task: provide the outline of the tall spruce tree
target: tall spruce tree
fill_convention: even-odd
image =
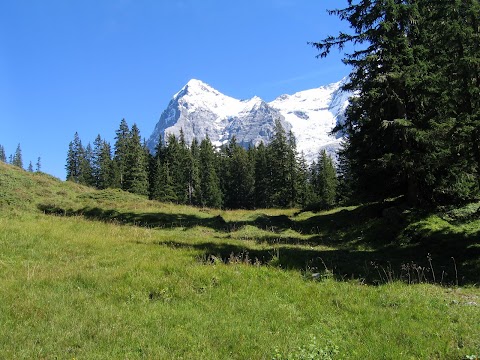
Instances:
[[[149,198],[155,200],[161,201],[161,192],[164,185],[161,180],[162,167],[163,161],[165,157],[164,144],[162,136],[160,136],[159,140],[156,146],[154,155],[149,158]]]
[[[478,93],[478,57],[478,1],[386,0],[363,0],[357,2],[349,1],[347,8],[330,12],[349,22],[353,34],[342,33],[313,44],[321,51],[319,56],[326,56],[332,47],[343,48],[348,41],[359,45],[353,53],[346,55],[344,62],[353,68],[349,82],[343,88],[356,93],[347,110],[345,123],[342,127],[347,136],[347,144],[343,151],[350,177],[355,179],[356,194],[378,198],[404,194],[411,204],[454,202],[478,195],[478,161],[474,164],[476,145],[469,146],[477,135],[475,125],[478,120],[478,96],[471,96]]]
[[[232,137],[225,150],[224,162],[222,176],[224,179],[224,187],[225,207],[233,209],[240,208],[246,209],[253,207],[254,181],[253,165],[249,160],[248,154],[246,150],[238,144],[235,137]]]
[[[35,171],[37,172],[41,172],[41,168],[42,164],[41,161],[41,157],[38,157],[37,159]]]
[[[150,176],[149,183],[150,186],[149,191],[149,199],[153,200],[162,201],[161,193],[164,187],[164,185],[161,181],[162,163],[160,158],[153,156],[150,162],[149,167],[149,178]]]
[[[124,165],[123,186],[126,191],[141,195],[148,195],[148,172],[147,174],[148,163],[147,154],[144,147],[141,142],[140,131],[135,123],[131,129],[128,139],[126,150],[125,164]]]
[[[124,190],[127,190],[127,186],[125,183],[125,174],[127,170],[127,163],[128,149],[130,141],[131,133],[128,125],[125,119],[122,119],[120,123],[119,128],[116,132],[114,148],[114,165],[113,165],[115,172],[115,187],[118,187]]]
[[[179,140],[179,160],[181,168],[180,174],[181,192],[181,202],[185,204],[192,204],[193,200],[194,192],[195,187],[198,182],[198,169],[193,169],[196,165],[193,158],[190,145],[186,143],[184,134],[183,129],[180,129]]]
[[[20,144],[18,144],[15,152],[12,158],[11,164],[20,168],[23,168],[23,164],[22,153]]]
[[[169,161],[165,161],[162,166],[160,172],[160,181],[162,185],[159,192],[159,200],[165,202],[171,202],[178,203],[178,199],[176,190],[174,182],[169,165]]]
[[[174,134],[169,134],[167,140],[167,145],[165,151],[165,160],[169,165],[169,171],[172,178],[172,182],[176,196],[176,202],[183,204],[187,203],[189,186],[188,181],[188,176],[190,163],[189,160],[190,153],[188,147],[185,142],[183,131],[181,131],[179,140]]]
[[[431,0],[424,0],[420,9],[423,21],[422,28],[429,30],[421,40],[428,43],[426,53],[429,57],[430,70],[429,85],[432,95],[421,100],[435,111],[426,118],[432,123],[434,132],[431,137],[434,144],[431,160],[435,160],[430,183],[430,197],[436,202],[449,203],[467,200],[479,195],[480,183],[479,149],[480,115],[480,69],[479,65],[480,51],[480,4],[479,0],[449,1],[438,3]]]
[[[2,162],[6,162],[6,156],[4,147],[1,144],[0,147],[0,161]]]
[[[66,169],[66,181],[72,181],[78,183],[81,178],[81,164],[84,158],[84,149],[80,138],[78,132],[75,132],[73,141],[70,142],[67,154]]]
[[[100,135],[98,135],[94,142],[92,162],[92,169],[93,175],[95,182],[95,187],[99,189],[106,189],[114,186],[114,172],[112,160],[111,148],[110,144],[106,141],[102,139]]]
[[[297,171],[295,184],[296,198],[296,204],[303,208],[307,207],[312,200],[313,195],[314,197],[313,191],[310,180],[308,164],[303,152],[299,156],[297,160]]]
[[[266,208],[270,206],[270,200],[269,184],[271,176],[270,172],[270,168],[268,165],[267,151],[265,146],[262,141],[257,147],[254,152],[255,156],[254,163],[254,206],[257,208]]]
[[[165,202],[177,202],[177,195],[174,186],[172,177],[170,173],[168,161],[163,161],[160,157],[154,156],[154,163],[153,167],[154,175],[152,178],[152,183],[150,189],[150,198],[154,200]]]
[[[356,179],[350,168],[350,163],[346,157],[345,153],[349,143],[344,141],[342,143],[340,151],[338,152],[337,165],[337,175],[338,185],[337,196],[339,203],[344,204],[351,203],[355,201],[354,189],[355,189]]]
[[[287,207],[295,207],[298,195],[298,156],[295,137],[292,131],[290,130],[287,137],[288,153],[287,151],[288,182],[287,186],[288,190]]]
[[[103,141],[100,135],[101,134],[98,134],[94,141],[93,146],[92,167],[92,171],[95,182],[95,187],[100,190],[100,183],[101,183],[100,179],[100,175],[101,163],[100,162],[101,152]]]
[[[325,150],[322,150],[318,157],[316,171],[315,175],[316,179],[315,183],[316,187],[314,189],[317,195],[318,200],[318,204],[320,208],[325,209],[331,208],[335,205],[336,201],[337,180],[335,166],[334,168],[333,162],[330,156],[328,156]]]
[[[401,171],[399,164],[403,150],[406,146],[396,139],[396,133],[385,128],[385,124],[407,121],[405,88],[404,83],[405,76],[404,69],[412,62],[408,34],[411,17],[406,11],[403,1],[367,1],[363,0],[354,6],[350,0],[348,8],[334,11],[341,18],[350,22],[354,35],[341,34],[336,38],[328,38],[322,43],[315,44],[320,50],[326,50],[320,55],[325,55],[333,44],[343,46],[345,42],[352,41],[356,43],[365,44],[365,48],[348,55],[344,61],[354,68],[345,89],[357,92],[359,97],[353,98],[347,112],[347,120],[343,129],[348,136],[351,165],[359,180],[359,192],[363,191],[368,196],[381,197],[401,193],[406,186],[407,173]],[[413,192],[416,188],[414,184],[415,179],[410,176],[412,197],[417,197]],[[404,136],[400,133],[400,140],[405,140]],[[385,182],[385,178],[391,179]]]
[[[104,140],[102,145],[100,157],[100,165],[99,182],[99,186],[101,189],[112,188],[115,186],[115,174],[114,163],[112,157],[112,149],[110,143]]]
[[[76,159],[73,141],[70,141],[68,147],[66,163],[65,167],[66,173],[66,180],[69,181],[75,181],[76,176],[78,171],[78,167],[76,165]]]
[[[201,189],[200,182],[201,184],[200,175],[200,147],[197,139],[195,137],[192,141],[190,148],[190,162],[188,177],[188,196],[189,204],[194,205],[200,205],[201,193]]]
[[[200,142],[199,157],[200,179],[200,205],[205,207],[220,208],[222,205],[222,195],[219,178],[217,174],[217,163],[216,154],[210,139],[208,137]]]
[[[189,179],[190,167],[192,166],[190,148],[186,142],[184,134],[183,129],[180,129],[179,140],[179,154],[178,152],[180,166],[179,177],[179,190],[180,200],[182,204],[188,203],[189,199]]]
[[[93,151],[92,147],[90,143],[88,143],[83,152],[80,159],[80,172],[78,180],[79,183],[91,187],[95,187],[95,180],[93,171],[92,167]]]
[[[286,132],[278,118],[275,122],[274,134],[270,143],[267,147],[267,161],[269,182],[269,186],[268,190],[269,194],[268,199],[268,205],[274,207],[286,207],[291,205],[291,200],[292,196],[291,191],[292,182],[291,180],[292,176],[291,157],[291,151]]]
[[[245,156],[241,157],[240,162],[244,161],[242,165],[245,173],[244,178],[245,183],[244,187],[244,191],[246,195],[244,202],[243,207],[247,209],[251,209],[255,208],[255,157],[256,159],[255,152],[256,154],[255,148],[251,143],[246,150]]]

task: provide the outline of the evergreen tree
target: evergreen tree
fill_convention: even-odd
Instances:
[[[136,124],[134,124],[129,135],[126,150],[126,154],[124,167],[123,184],[124,189],[130,192],[141,195],[148,195],[148,172],[147,174],[148,162],[147,155],[144,147],[141,142],[140,132]]]
[[[244,148],[237,144],[235,136],[234,138],[233,136],[225,150],[224,164],[223,169],[223,176],[225,179],[224,190],[225,202],[225,206],[230,209],[243,208],[253,208],[254,180],[253,165],[249,160],[248,153]]]
[[[23,168],[22,152],[21,149],[20,144],[18,144],[15,152],[12,158],[11,164],[20,168]]]
[[[0,147],[0,161],[2,162],[6,162],[6,156],[4,147],[1,144]]]
[[[219,180],[220,190],[222,194],[223,206],[229,208],[230,198],[229,184],[230,176],[230,167],[229,144],[223,144],[218,150],[217,154],[216,165],[216,171],[218,175]]]
[[[33,172],[33,165],[31,161],[30,160],[28,168],[28,172]]]
[[[88,143],[84,150],[84,152],[80,162],[80,172],[79,183],[91,187],[95,187],[95,180],[93,171],[92,167],[93,155],[93,151],[92,147],[90,143]]]
[[[428,89],[430,93],[422,97],[422,102],[435,111],[425,114],[425,119],[430,121],[432,130],[428,139],[434,144],[429,150],[428,166],[434,165],[428,178],[427,196],[435,202],[450,203],[468,200],[479,196],[480,182],[479,142],[480,122],[480,69],[478,62],[480,55],[480,4],[478,0],[450,1],[439,4],[430,0],[425,0],[420,9],[423,21],[422,28],[427,30],[421,40],[425,45],[425,52],[428,57],[429,73]]]
[[[178,152],[178,163],[181,165],[177,172],[178,180],[178,191],[179,199],[180,203],[185,204],[188,202],[189,178],[190,166],[191,166],[189,145],[187,145],[185,139],[183,129],[180,129],[179,139],[178,143],[179,147]]]
[[[168,167],[170,175],[172,178],[172,182],[176,196],[176,200],[178,203],[185,204],[188,198],[188,189],[189,155],[189,150],[184,140],[183,133],[181,131],[180,142],[174,134],[169,134],[167,140],[167,145],[165,151],[165,160],[169,165]]]
[[[292,193],[291,195],[292,177],[291,158],[291,152],[290,147],[287,141],[287,136],[285,130],[281,124],[280,120],[275,120],[275,128],[273,137],[267,148],[267,162],[269,182],[268,195],[268,205],[274,207],[286,207],[291,205]]]
[[[81,178],[81,164],[83,160],[84,156],[84,149],[82,143],[78,134],[78,132],[75,132],[73,141],[70,141],[67,155],[66,172],[67,173],[66,178],[67,181],[79,182]]]
[[[169,167],[169,162],[165,161],[161,167],[160,172],[160,178],[159,180],[162,185],[159,191],[158,200],[165,202],[171,202],[178,203],[178,199],[173,178]]]
[[[154,156],[152,161],[154,162],[152,170],[153,174],[151,179],[152,183],[150,187],[150,198],[154,200],[165,202],[177,202],[177,197],[174,186],[172,177],[170,173],[169,164],[165,159],[160,156],[161,150],[160,151],[161,144],[157,145],[157,152],[156,156]]]
[[[100,173],[101,165],[100,160],[101,152],[103,141],[100,135],[98,134],[94,141],[93,149],[92,166],[92,171],[95,182],[95,187],[100,190]]]
[[[270,172],[270,167],[268,166],[267,151],[262,141],[254,151],[255,156],[254,165],[254,206],[257,208],[266,208],[270,206],[269,197],[269,182],[271,177]]]
[[[164,185],[161,180],[162,166],[165,155],[164,145],[163,140],[161,135],[155,148],[155,152],[153,156],[149,157],[149,198],[160,201],[162,200],[160,195]]]
[[[341,127],[347,136],[347,144],[343,150],[344,164],[354,182],[356,193],[380,198],[404,194],[411,204],[461,201],[478,195],[478,162],[475,158],[478,148],[476,139],[478,135],[479,48],[478,35],[479,4],[477,0],[453,1],[362,0],[354,3],[350,0],[347,8],[330,12],[350,23],[353,34],[342,33],[336,37],[330,37],[314,45],[321,51],[320,56],[326,56],[332,47],[338,46],[341,50],[348,41],[363,45],[363,49],[357,46],[354,52],[346,55],[344,62],[353,68],[349,82],[343,88],[356,93],[347,110],[345,124]]]
[[[198,142],[196,138],[194,138],[190,147],[190,163],[188,177],[188,194],[189,204],[194,205],[201,205],[201,191],[200,182],[201,184],[200,175],[200,147]]]
[[[36,164],[36,168],[35,170],[36,172],[40,172],[41,170],[41,157],[38,157],[37,160]]]
[[[181,203],[192,203],[193,197],[193,192],[195,188],[195,183],[198,179],[198,169],[196,175],[194,167],[196,163],[194,163],[190,147],[185,140],[183,129],[180,129],[179,142],[179,161],[181,168],[179,172],[179,176],[180,190],[179,194],[181,195]],[[194,177],[197,176],[197,179]]]
[[[100,165],[99,182],[98,184],[100,189],[111,188],[115,186],[115,172],[114,165],[112,157],[112,151],[110,143],[106,141],[103,141],[100,157]]]
[[[294,135],[291,129],[288,134],[287,141],[288,148],[287,153],[287,157],[288,177],[287,175],[288,182],[287,186],[288,190],[287,207],[293,207],[295,206],[298,194],[298,155],[296,147],[296,140]]]
[[[67,170],[67,181],[71,181],[88,186],[95,186],[91,164],[93,153],[91,145],[89,143],[86,148],[84,148],[77,132],[76,131],[73,141],[70,142],[67,157],[66,172]]]
[[[336,171],[332,160],[330,156],[328,156],[325,150],[322,150],[319,155],[317,162],[317,171],[315,175],[317,180],[315,182],[316,187],[314,189],[317,195],[318,201],[320,208],[326,209],[331,208],[335,205],[336,199],[337,182]]]
[[[160,182],[161,177],[162,167],[162,163],[160,159],[155,156],[150,160],[149,171],[149,175],[150,179],[149,182],[150,186],[149,191],[149,199],[153,200],[162,201],[161,194],[162,189],[163,191],[164,184]]]
[[[245,163],[243,165],[245,174],[244,177],[245,184],[244,187],[244,191],[246,195],[244,202],[243,207],[247,209],[251,209],[255,208],[255,166],[256,152],[255,147],[250,144],[247,149],[244,159]]]
[[[302,152],[297,161],[297,168],[295,188],[296,194],[296,203],[304,208],[311,203],[313,195],[313,189],[310,182],[309,172],[309,168],[303,152]]]
[[[68,147],[66,163],[65,167],[66,171],[66,180],[69,181],[75,181],[75,179],[79,170],[78,169],[76,162],[76,157],[74,147],[74,142],[70,140]]]
[[[115,186],[120,188],[127,191],[127,186],[125,182],[125,174],[127,170],[127,164],[128,150],[131,137],[131,133],[128,125],[125,119],[122,119],[119,128],[116,132],[114,148],[114,159],[115,181],[114,179]]]
[[[216,154],[210,139],[208,137],[200,143],[199,156],[200,182],[200,205],[208,207],[217,208],[221,207],[222,203],[222,195],[220,187],[220,182],[217,174],[216,163]]]
[[[114,173],[112,156],[111,151],[111,147],[109,143],[102,139],[98,134],[94,142],[92,162],[92,170],[96,189],[106,189],[114,186]]]
[[[346,204],[354,201],[355,178],[349,166],[349,162],[345,155],[345,150],[348,146],[348,142],[343,142],[340,150],[338,154],[337,165],[337,171],[338,189],[337,191],[338,201],[343,204]]]

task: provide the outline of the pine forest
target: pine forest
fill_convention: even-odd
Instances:
[[[297,206],[310,209],[331,208],[336,204],[337,195],[336,191],[338,181],[333,161],[324,150],[319,152],[317,161],[307,164],[302,154],[297,153],[293,132],[286,133],[278,120],[271,143],[267,145],[252,146],[246,149],[239,145],[234,136],[228,143],[217,150],[212,144],[208,137],[199,143],[196,139],[190,144],[186,143],[182,132],[178,138],[170,134],[166,140],[159,139],[155,154],[151,154],[142,141],[138,127],[134,124],[131,129],[124,118],[116,132],[115,143],[113,147],[98,135],[92,144],[83,145],[77,132],[70,143],[67,156],[67,180],[99,189],[117,188],[139,195],[145,195],[154,200],[205,207],[233,209],[245,209],[278,207],[285,208]]]

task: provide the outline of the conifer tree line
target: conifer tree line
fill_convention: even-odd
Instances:
[[[345,55],[344,62],[352,67],[350,78],[344,89],[355,93],[346,112],[346,122],[338,129],[345,133],[347,139],[340,155],[339,168],[342,194],[350,194],[361,199],[378,199],[402,195],[413,205],[424,206],[460,203],[480,198],[480,0],[348,0],[348,7],[329,12],[349,24],[350,32],[332,36],[312,45],[320,51],[319,57],[327,56],[330,50],[337,47],[341,50],[349,43],[356,44],[354,51]]]
[[[8,163],[12,165],[23,169],[24,167],[22,152],[20,144],[18,144],[16,149],[14,153],[10,155],[7,160],[5,149],[0,143],[0,162]],[[30,160],[27,170],[30,172],[35,172],[33,171],[40,172],[41,170],[41,159],[42,158],[38,157],[35,170],[34,170],[32,162]]]
[[[214,147],[208,137],[200,142],[195,138],[191,144],[187,144],[182,130],[179,136],[169,134],[166,139],[160,138],[153,154],[147,149],[136,124],[130,128],[124,118],[117,129],[113,147],[99,135],[94,139],[93,146],[89,143],[84,146],[77,132],[69,145],[66,164],[67,180],[72,181],[100,189],[115,188],[146,196],[153,200],[206,207],[235,209],[240,208],[249,209],[253,208],[290,207],[328,208],[333,206],[337,199],[337,182],[336,171],[331,157],[324,151],[320,152],[315,162],[308,164],[303,156],[297,152],[295,138],[292,132],[286,133],[280,122],[276,121],[274,134],[269,145],[261,143],[256,147],[251,146],[247,149],[239,145],[234,137],[225,145],[218,149]]]

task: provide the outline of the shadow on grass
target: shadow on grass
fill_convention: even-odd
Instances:
[[[205,217],[189,214],[121,212],[113,209],[92,208],[88,207],[77,210],[59,208],[54,205],[39,205],[39,209],[46,214],[65,216],[82,216],[88,219],[92,220],[151,228],[179,228],[190,229],[198,226],[210,228],[218,232],[229,233],[239,230],[248,225],[268,232],[272,235],[261,237],[256,241],[274,244],[304,245],[315,246],[323,245],[355,249],[361,246],[373,249],[383,247],[394,241],[395,237],[403,230],[405,224],[395,224],[386,222],[382,215],[383,204],[364,205],[352,210],[344,210],[329,214],[321,214],[313,216],[305,220],[293,220],[285,215],[278,215],[272,216],[260,213],[255,219],[246,221],[225,221],[221,216]],[[292,230],[310,237],[307,241],[302,237],[286,237],[281,233],[287,230]]]
[[[474,264],[469,262],[459,254],[459,258],[454,258],[418,247],[373,251],[351,250],[344,249],[322,250],[293,247],[270,247],[262,249],[254,249],[246,246],[216,242],[208,242],[196,244],[189,244],[172,241],[165,241],[154,244],[170,247],[174,249],[183,248],[192,249],[199,252],[198,257],[204,264],[214,263],[220,261],[226,264],[237,263],[277,266],[289,270],[300,270],[308,276],[328,276],[340,280],[356,280],[368,284],[382,284],[392,281],[404,281],[410,283],[428,282],[447,285],[464,284],[474,284],[478,276],[478,263]],[[478,247],[468,258],[473,259],[480,256]]]
[[[391,204],[378,203],[327,214],[318,214],[304,220],[293,220],[285,215],[270,216],[263,214],[250,221],[225,221],[221,216],[203,217],[187,214],[147,213],[122,212],[97,208],[84,208],[76,211],[63,209],[50,205],[40,205],[39,209],[48,214],[67,216],[82,216],[88,219],[153,228],[181,228],[188,229],[198,226],[207,227],[221,233],[231,233],[247,225],[268,231],[268,235],[252,239],[266,246],[262,249],[256,249],[239,239],[237,244],[227,244],[221,241],[196,244],[187,244],[171,241],[160,244],[176,248],[189,248],[200,252],[200,258],[209,259],[213,256],[228,264],[233,258],[243,262],[248,253],[248,261],[264,264],[277,265],[287,269],[330,274],[338,279],[360,279],[368,283],[402,280],[410,282],[425,281],[449,284],[478,284],[480,271],[480,231],[470,234],[455,232],[449,228],[432,231],[427,225],[412,229],[406,226],[414,221],[420,223],[421,215],[417,214],[415,220],[397,216],[388,216],[385,211]],[[304,236],[285,236],[280,232],[293,229]],[[317,248],[325,245],[333,249]]]
[[[88,207],[77,210],[60,208],[54,205],[42,204],[38,208],[46,214],[64,216],[83,216],[85,219],[151,228],[181,228],[190,229],[198,226],[210,228],[218,232],[227,233],[232,233],[246,226],[252,226],[271,234],[257,239],[259,243],[264,242],[274,244],[307,245],[314,246],[322,245],[335,246],[347,246],[353,248],[363,245],[371,247],[385,246],[402,230],[402,226],[387,225],[382,217],[382,209],[385,205],[365,205],[352,210],[344,210],[329,214],[321,214],[313,216],[305,220],[293,220],[285,215],[273,215],[260,214],[254,219],[246,221],[226,221],[220,216],[203,217],[191,214],[154,213],[142,213],[118,211],[113,209],[92,208]],[[292,230],[309,237],[307,242],[304,237],[288,237],[281,233],[287,230]]]
[[[220,231],[228,231],[228,226],[224,219],[220,216],[211,217],[205,218],[187,214],[150,213],[121,212],[111,209],[108,210],[96,207],[94,208],[84,208],[77,210],[70,209],[66,210],[55,206],[41,204],[38,208],[46,214],[65,216],[84,216],[86,219],[107,222],[111,222],[126,225],[130,225],[149,228],[192,228],[198,226],[208,227]]]

